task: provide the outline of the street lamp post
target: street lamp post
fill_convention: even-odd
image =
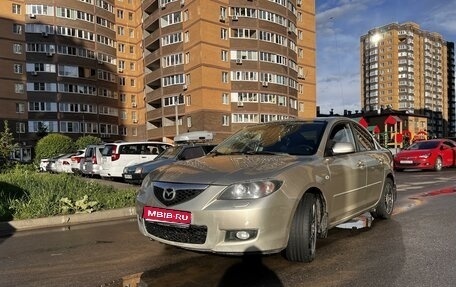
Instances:
[[[175,121],[176,131],[176,135],[179,135],[178,117],[178,104],[180,95],[176,95],[178,96],[175,96]]]

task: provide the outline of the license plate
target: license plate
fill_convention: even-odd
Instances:
[[[125,174],[124,177],[126,179],[132,179],[132,175],[128,174]]]
[[[413,161],[411,160],[400,160],[400,163],[403,164],[413,164]]]
[[[190,225],[191,221],[191,212],[178,210],[169,209],[145,206],[143,210],[143,214],[142,216],[145,220],[149,221],[169,223],[175,224]]]

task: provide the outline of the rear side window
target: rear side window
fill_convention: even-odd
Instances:
[[[115,145],[107,145],[103,148],[102,152],[102,156],[111,156],[116,147]]]

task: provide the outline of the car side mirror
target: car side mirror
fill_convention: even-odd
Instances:
[[[356,150],[355,149],[352,143],[346,142],[338,142],[336,143],[335,143],[332,149],[333,154],[335,155],[340,154],[352,153]]]

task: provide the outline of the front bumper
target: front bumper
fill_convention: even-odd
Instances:
[[[166,207],[152,197],[144,197],[138,196],[136,204],[136,211],[138,215],[138,223],[140,231],[146,236],[163,243],[191,250],[209,252],[238,255],[251,251],[263,253],[275,253],[287,247],[289,229],[295,201],[287,197],[279,190],[264,198],[252,200],[217,200],[216,195],[220,192],[220,188],[210,187],[205,192],[190,201],[170,207]],[[147,221],[142,218],[144,206],[152,206],[177,210],[190,211],[192,215],[191,225],[185,227],[177,225]],[[252,236],[247,239],[241,240],[232,236],[239,231],[246,231]]]

